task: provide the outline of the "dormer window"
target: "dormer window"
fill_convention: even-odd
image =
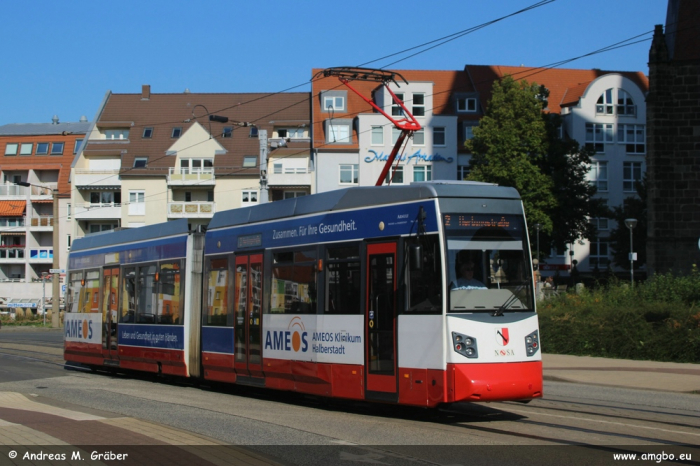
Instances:
[[[613,88],[606,90],[599,98],[596,105],[596,113],[606,115],[613,115],[613,99],[612,94]]]
[[[476,98],[457,98],[457,112],[477,112],[477,102]]]
[[[182,132],[182,127],[173,127],[171,137],[174,138],[178,138],[181,136]]]
[[[332,111],[345,111],[345,101],[343,97],[339,96],[326,96],[323,100],[323,106],[324,110],[329,112]]]
[[[618,89],[617,107],[617,111],[618,115],[635,116],[636,112],[636,107],[629,93],[621,89]]]
[[[129,138],[129,129],[114,129],[112,130],[105,130],[105,138],[113,140],[125,140]]]
[[[136,157],[134,160],[133,168],[146,168],[148,159],[147,157]]]
[[[142,137],[145,139],[152,138],[153,134],[153,127],[145,127],[143,133]]]
[[[225,126],[223,129],[222,137],[225,138],[231,138],[232,136],[233,128],[230,126]]]

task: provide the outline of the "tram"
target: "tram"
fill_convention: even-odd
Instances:
[[[186,220],[89,236],[74,241],[69,258],[67,308],[65,319],[65,360],[96,368],[143,371],[313,394],[321,396],[430,407],[462,401],[528,400],[542,396],[542,363],[528,238],[522,202],[516,190],[485,183],[438,181],[399,186],[357,187],[216,213],[205,232],[189,231]]]

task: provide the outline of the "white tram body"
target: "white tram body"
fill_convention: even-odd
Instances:
[[[530,253],[522,202],[514,189],[473,182],[427,182],[402,186],[353,188],[216,213],[205,234],[187,231],[186,220],[86,237],[74,241],[69,260],[69,283],[65,346],[65,359],[95,367],[148,371],[336,397],[433,407],[443,403],[466,401],[526,400],[542,396],[542,368]]]

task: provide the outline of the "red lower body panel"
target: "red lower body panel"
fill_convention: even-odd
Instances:
[[[68,341],[64,343],[64,358],[66,361],[89,365],[93,365],[102,366],[104,361],[103,350],[101,344],[92,344],[80,342],[70,342]]]
[[[472,364],[447,364],[447,402],[470,401],[497,401],[529,399],[542,397],[542,364],[540,360],[531,362]]]
[[[234,354],[228,354],[214,353],[202,352],[202,365],[204,378],[208,380],[223,382],[234,383],[236,382],[236,374],[233,368],[234,366]]]
[[[118,347],[119,361],[119,367],[129,369],[150,372],[160,372],[163,374],[186,377],[189,376],[184,359],[184,351],[180,350],[173,350],[154,348],[134,347],[121,345]]]

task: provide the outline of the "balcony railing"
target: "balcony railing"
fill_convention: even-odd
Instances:
[[[25,218],[15,217],[17,218],[0,218],[0,228],[10,228],[21,227],[25,226]]]
[[[115,219],[121,217],[121,203],[82,203],[80,204],[76,204],[74,211],[74,217],[79,220],[102,219]]]
[[[214,168],[210,167],[204,168],[185,168],[171,167],[169,169],[168,180],[168,184],[187,185],[193,184],[206,185],[215,184]]]
[[[42,216],[40,217],[34,217],[30,219],[30,227],[54,227],[54,216]]]
[[[40,182],[41,186],[30,186],[30,192],[31,196],[40,196],[44,198],[52,198],[53,194],[53,190],[57,189],[58,186],[57,183],[41,183]]]
[[[28,188],[23,186],[13,185],[0,185],[0,196],[9,196],[26,197],[27,191],[28,193]]]
[[[168,205],[168,218],[211,218],[216,211],[215,202],[170,202]]]
[[[0,246],[0,260],[11,261],[24,260],[25,256],[25,249],[23,245],[15,245],[11,246]]]

